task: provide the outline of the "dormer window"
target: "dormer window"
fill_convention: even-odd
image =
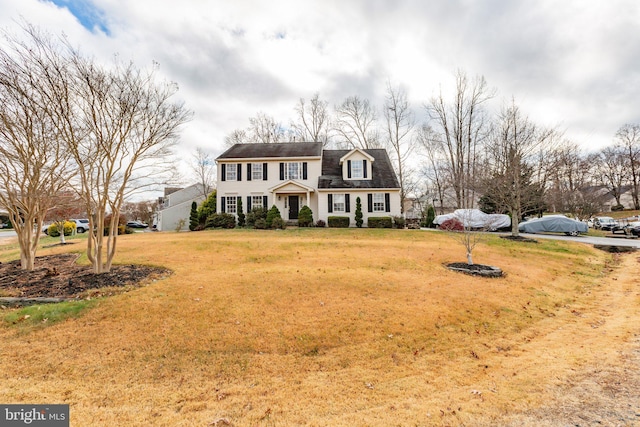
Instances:
[[[367,179],[367,161],[363,159],[357,160],[347,160],[347,179]]]
[[[351,178],[355,179],[359,179],[363,178],[363,160],[354,160],[352,161],[351,162]]]

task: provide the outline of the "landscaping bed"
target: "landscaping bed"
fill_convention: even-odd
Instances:
[[[20,268],[20,260],[13,261],[0,264],[0,298],[4,299],[6,303],[16,303],[15,299],[22,300],[26,303],[33,302],[48,302],[37,298],[58,299],[78,299],[87,297],[103,296],[101,291],[108,288],[110,294],[136,287],[148,280],[160,278],[170,274],[170,270],[156,267],[137,265],[113,265],[110,272],[98,274],[93,273],[91,265],[82,265],[75,263],[80,255],[74,254],[62,254],[37,257],[35,261],[36,268],[32,271],[26,271]]]

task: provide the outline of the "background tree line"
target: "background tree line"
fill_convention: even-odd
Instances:
[[[456,71],[449,91],[442,89],[419,107],[410,105],[405,88],[386,83],[384,103],[378,108],[368,100],[355,95],[347,96],[341,103],[331,106],[316,93],[310,100],[300,99],[293,109],[295,118],[286,125],[263,112],[249,119],[249,127],[234,130],[226,136],[224,144],[320,141],[328,148],[351,149],[385,148],[389,154],[400,182],[403,203],[410,194],[432,205],[440,212],[446,209],[479,207],[488,212],[505,213],[514,217],[513,232],[517,234],[518,221],[525,216],[546,211],[567,213],[579,218],[587,218],[603,209],[605,201],[612,196],[615,200],[614,209],[622,209],[620,198],[623,193],[630,192],[634,204],[623,208],[640,209],[638,190],[640,170],[640,124],[624,124],[613,137],[613,143],[595,152],[589,152],[565,137],[559,128],[533,122],[513,98],[496,109],[496,90],[491,88],[482,76],[469,77],[464,71]]]

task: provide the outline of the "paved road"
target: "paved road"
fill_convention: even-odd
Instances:
[[[0,241],[2,241],[4,239],[17,236],[16,232],[13,230],[0,230]]]
[[[598,245],[616,246],[635,247],[640,249],[640,239],[636,238],[627,238],[621,234],[617,237],[604,237],[582,236],[571,236],[548,234],[537,234],[519,233],[524,236],[536,239],[550,239],[572,241],[589,244]]]
[[[614,235],[617,237],[602,237],[586,236],[582,235],[578,236],[568,236],[561,234],[555,234],[551,233],[547,234],[540,234],[520,233],[521,236],[536,239],[549,239],[571,241],[594,245],[619,246],[640,248],[640,239],[636,238],[627,238],[622,234]],[[434,229],[428,229],[422,228],[422,230],[434,231],[435,232],[439,232],[442,230]],[[509,233],[496,233],[492,232],[489,234],[497,234],[506,236],[511,234]]]

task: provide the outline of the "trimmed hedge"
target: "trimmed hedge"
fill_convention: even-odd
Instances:
[[[328,227],[333,228],[348,228],[350,223],[350,218],[345,216],[329,216],[328,219]]]
[[[226,213],[216,213],[209,216],[206,221],[205,228],[223,228],[230,229],[235,228],[236,224],[236,220],[234,215]]]
[[[367,221],[367,227],[370,228],[392,228],[393,224],[393,222],[392,217],[369,217]]]

